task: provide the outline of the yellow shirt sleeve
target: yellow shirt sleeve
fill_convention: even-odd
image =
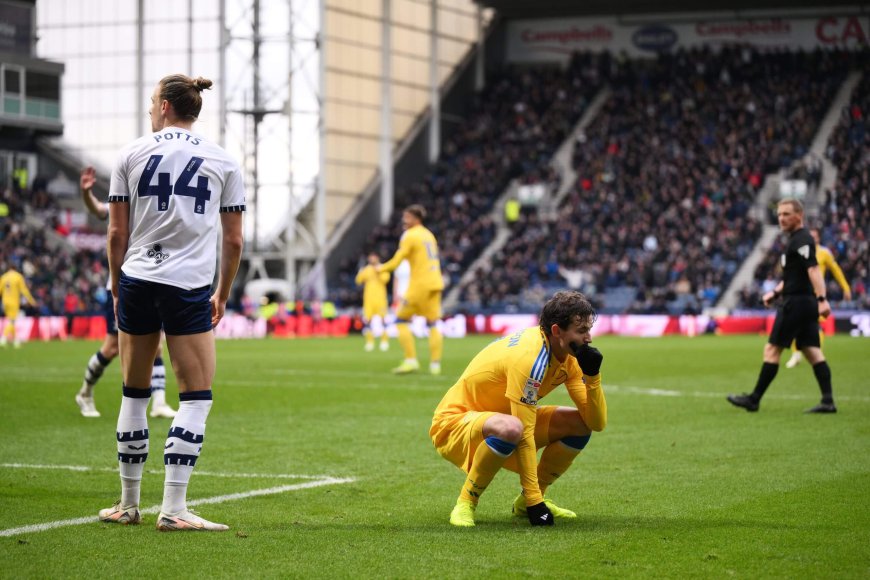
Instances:
[[[359,271],[355,278],[355,281],[356,285],[360,285],[364,284],[365,280],[365,273],[368,266],[366,266]]]
[[[851,291],[850,286],[841,268],[831,254],[827,254],[830,256],[827,265],[833,277],[845,294],[851,296]]]
[[[585,424],[593,431],[601,431],[606,427],[607,419],[607,409],[606,402],[601,384],[601,374],[594,376],[583,375],[582,381],[572,376],[566,383],[566,390],[577,408]]]
[[[517,446],[516,450],[520,479],[527,505],[530,506],[538,504],[544,500],[540,489],[537,477],[537,455],[534,436],[537,414],[537,409],[533,406],[511,401],[511,413],[523,423],[523,433],[522,438]]]
[[[378,274],[381,281],[384,285],[388,284],[390,277],[390,276],[389,272],[385,272],[383,271]]]
[[[391,272],[397,268],[403,260],[407,258],[410,255],[412,244],[411,236],[406,232],[400,239],[399,247],[393,257],[388,262],[381,264],[381,272]]]
[[[505,396],[511,401],[511,414],[519,419],[523,426],[523,436],[516,449],[521,484],[523,488],[527,505],[535,505],[543,501],[543,496],[541,492],[537,478],[537,451],[534,438],[537,415],[537,403],[539,383],[530,378],[528,372],[531,368],[524,356],[520,361],[508,370]]]

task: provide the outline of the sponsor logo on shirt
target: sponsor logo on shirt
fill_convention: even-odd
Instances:
[[[167,253],[163,252],[162,245],[158,243],[154,243],[152,247],[148,249],[147,253],[147,257],[154,260],[155,265],[159,265],[171,256]]]
[[[810,250],[809,245],[804,245],[797,249],[797,253],[805,259],[808,259]]]
[[[536,406],[538,401],[538,393],[541,383],[533,379],[528,378],[523,389],[523,394],[520,399],[522,403],[530,405]]]

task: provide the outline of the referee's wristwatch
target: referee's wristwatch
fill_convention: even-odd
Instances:
[[[822,303],[826,301],[826,297],[824,296],[818,296],[817,299],[819,303]]]

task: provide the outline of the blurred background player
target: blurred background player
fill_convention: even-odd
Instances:
[[[380,321],[380,351],[387,351],[389,347],[389,341],[386,330],[386,317],[388,302],[386,289],[391,275],[387,272],[378,272],[376,268],[380,263],[380,257],[372,251],[367,257],[367,265],[360,270],[355,279],[356,285],[363,285],[363,319],[364,323],[363,334],[365,338],[365,350],[369,352],[374,350],[376,337],[372,328],[372,321],[377,316]]]
[[[74,398],[84,417],[100,417],[100,413],[96,410],[93,393],[96,384],[102,376],[106,368],[118,354],[118,331],[115,317],[113,300],[106,299],[104,315],[106,319],[107,334],[99,350],[89,359],[81,388]],[[176,413],[165,401],[166,370],[162,357],[162,340],[157,349],[152,369],[151,388],[151,417],[173,418]],[[108,219],[109,211],[107,205],[97,200],[93,193],[93,188],[96,181],[96,175],[94,167],[85,167],[80,173],[80,192],[83,202],[89,212],[100,220]],[[106,289],[111,290],[110,281]]]
[[[851,288],[842,270],[829,249],[821,244],[820,230],[812,227],[809,231],[815,242],[816,256],[820,273],[823,280],[828,269],[835,280],[839,285],[843,292],[843,299],[848,302],[851,301]],[[799,364],[803,357],[794,340],[791,346],[792,350],[792,354],[790,358],[786,363],[786,368],[793,368]],[[824,331],[819,331],[820,349],[824,342]],[[818,321],[822,322],[823,318]]]
[[[727,399],[731,404],[751,412],[758,411],[761,399],[778,372],[780,358],[783,350],[794,340],[811,364],[822,395],[820,404],[808,409],[807,413],[835,413],[837,410],[833,400],[830,369],[820,348],[818,319],[827,317],[831,311],[825,292],[825,287],[815,255],[815,241],[803,226],[804,206],[797,200],[788,198],[779,202],[777,212],[780,229],[789,235],[788,245],[781,257],[783,278],[772,291],[766,292],[761,299],[766,307],[782,295],[784,301],[778,306],[774,324],[763,352],[763,364],[753,392],[739,395],[728,395]]]
[[[404,354],[404,361],[392,371],[400,375],[420,370],[417,358],[415,340],[410,327],[410,323],[414,315],[423,316],[427,321],[429,328],[430,372],[434,375],[441,374],[441,361],[443,346],[443,337],[436,324],[441,317],[441,296],[444,284],[441,272],[438,244],[433,233],[423,226],[426,216],[426,210],[422,205],[412,204],[405,209],[402,216],[402,223],[404,231],[399,243],[399,248],[389,261],[376,267],[379,272],[393,272],[403,260],[407,260],[410,266],[410,282],[397,313],[397,325],[398,339]]]
[[[173,420],[163,450],[165,473],[163,501],[156,525],[159,531],[224,531],[229,526],[211,522],[187,510],[186,494],[189,481],[203,446],[206,423],[212,404],[212,385],[216,364],[214,327],[222,320],[243,249],[242,213],[245,209],[244,181],[240,167],[222,148],[191,130],[203,106],[201,92],[211,87],[212,81],[178,74],[165,77],[156,85],[149,110],[153,133],[140,138],[123,148],[112,175],[109,196],[110,218],[108,241],[110,274],[119,332],[119,346],[124,384],[116,434],[122,494],[116,505],[99,511],[101,521],[128,524],[139,523],[140,484],[149,446],[147,415],[152,362],[163,328],[179,389],[179,411]],[[217,260],[218,222],[222,231],[220,263],[216,292],[210,294]]]
[[[553,518],[575,518],[576,514],[544,498],[545,491],[564,473],[587,444],[592,432],[604,429],[607,419],[606,403],[601,385],[600,367],[603,358],[600,352],[589,345],[596,314],[587,299],[578,292],[558,292],[543,306],[539,326],[525,329],[487,345],[469,364],[457,382],[445,395],[436,409],[430,430],[430,435],[438,453],[468,474],[450,517],[450,524],[462,527],[475,526],[474,513],[481,495],[502,467],[519,473],[523,491],[514,501],[513,514],[527,517],[532,525],[553,525]],[[539,406],[539,400],[563,383],[576,407]],[[538,463],[536,451],[545,448]]]
[[[19,271],[14,259],[8,263],[8,270],[0,278],[0,294],[2,294],[2,300],[4,315],[6,319],[6,324],[0,337],[0,346],[7,347],[9,337],[11,337],[14,348],[20,348],[20,342],[16,333],[16,321],[19,315],[22,296],[32,307],[37,305],[28,288],[23,275]]]

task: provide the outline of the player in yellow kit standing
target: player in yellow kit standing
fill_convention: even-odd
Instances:
[[[426,209],[417,203],[407,207],[403,212],[402,221],[405,230],[400,240],[399,247],[392,259],[376,268],[380,272],[393,272],[405,258],[409,262],[411,271],[409,285],[401,304],[397,312],[397,325],[398,339],[404,353],[404,360],[393,372],[399,374],[411,373],[419,370],[419,363],[416,356],[416,347],[410,327],[411,318],[415,315],[426,317],[429,328],[430,372],[435,375],[441,374],[441,360],[443,345],[443,337],[436,324],[441,317],[441,297],[444,285],[442,276],[437,242],[432,232],[422,225],[426,216]]]
[[[7,347],[8,336],[12,336],[14,348],[20,348],[20,342],[16,335],[15,326],[19,313],[22,295],[31,306],[35,306],[36,302],[28,289],[24,278],[14,263],[10,261],[9,268],[0,278],[0,293],[2,297],[3,310],[7,322],[0,337],[0,346]]]
[[[372,251],[367,257],[368,264],[360,270],[355,279],[356,285],[363,285],[363,319],[364,323],[363,334],[365,338],[365,350],[369,352],[374,350],[375,342],[375,336],[371,327],[371,323],[375,317],[379,317],[381,322],[380,351],[387,351],[389,347],[389,340],[385,328],[385,321],[388,304],[386,288],[390,278],[389,272],[379,272],[375,269],[380,263],[380,257]]]
[[[513,503],[513,515],[528,518],[532,526],[553,525],[554,518],[575,518],[576,514],[544,498],[544,493],[570,466],[589,441],[592,431],[601,431],[606,426],[607,410],[601,383],[600,368],[603,358],[600,352],[590,345],[592,327],[597,316],[588,300],[580,292],[558,292],[543,306],[539,326],[525,329],[490,344],[472,360],[457,382],[444,396],[436,409],[430,430],[430,435],[438,453],[468,474],[450,517],[450,524],[463,527],[475,526],[474,513],[481,495],[502,467],[519,473],[522,492]],[[563,383],[576,407],[541,406],[538,401]],[[545,450],[537,461],[537,450],[541,448]]]
[[[816,247],[816,258],[818,262],[819,270],[823,281],[825,276],[826,271],[830,271],[832,275],[843,291],[844,299],[851,302],[851,291],[850,286],[843,273],[839,265],[836,261],[831,251],[820,243],[820,232],[818,228],[811,228],[809,231],[815,241]],[[794,368],[800,363],[803,357],[801,351],[797,348],[795,340],[791,344],[792,354],[786,364],[786,368]],[[823,345],[824,337],[824,332],[820,329],[819,333],[820,341],[820,345]],[[823,318],[818,321],[822,322]]]

